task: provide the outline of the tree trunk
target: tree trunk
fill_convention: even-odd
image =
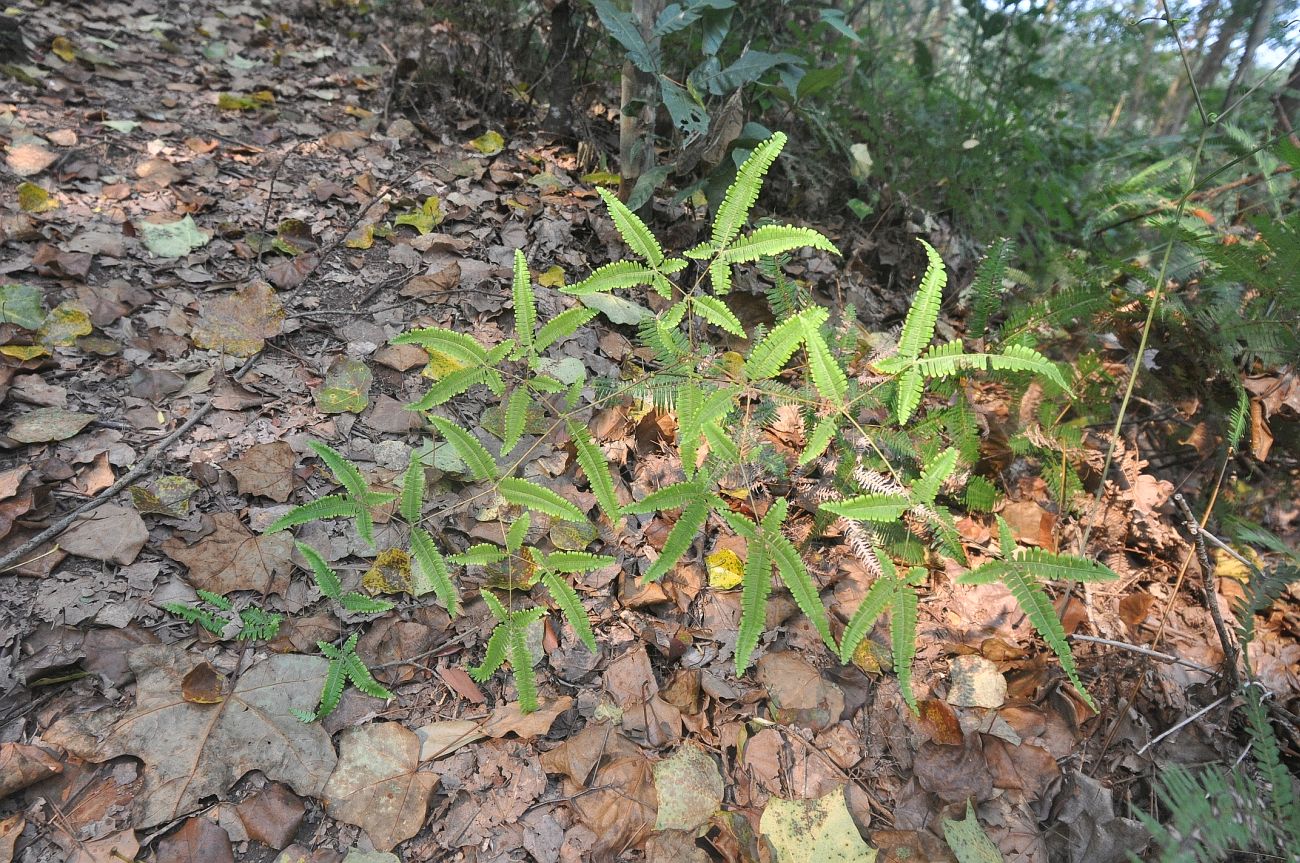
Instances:
[[[550,81],[548,92],[549,105],[543,127],[550,133],[570,138],[574,138],[573,123],[574,77],[573,72],[576,30],[573,26],[573,8],[569,0],[558,0],[550,4],[550,23],[549,46],[547,62]]]
[[[1225,93],[1220,113],[1226,110],[1231,103],[1253,63],[1255,53],[1265,37],[1276,8],[1276,0],[1260,0],[1248,33],[1242,56]]]
[[[1300,147],[1300,138],[1296,132],[1296,126],[1300,121],[1300,59],[1298,59],[1287,80],[1279,91],[1273,98],[1278,128],[1287,134],[1295,146]]]

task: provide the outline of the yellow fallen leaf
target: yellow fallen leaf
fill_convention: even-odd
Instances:
[[[563,271],[560,266],[556,265],[551,267],[539,275],[538,279],[538,283],[543,286],[555,288],[562,288],[565,284],[565,279]]]
[[[505,141],[502,135],[495,131],[490,131],[470,141],[470,146],[475,150],[485,155],[494,155],[500,152],[504,147]]]
[[[48,192],[40,186],[29,182],[22,182],[17,189],[18,200],[21,210],[28,213],[41,213],[57,208],[59,205],[57,201],[52,200]]]
[[[706,561],[709,583],[712,588],[722,590],[733,589],[742,583],[744,566],[738,555],[730,549],[721,549],[708,555]]]
[[[22,360],[28,360],[49,354],[49,351],[43,347],[39,346],[4,345],[0,347],[0,354],[13,357]]]
[[[373,246],[375,231],[375,226],[371,223],[358,229],[348,236],[344,244],[349,248],[360,249],[364,250],[369,249]]]
[[[59,36],[52,40],[51,50],[64,61],[71,63],[76,59],[76,52],[70,40],[63,36]]]

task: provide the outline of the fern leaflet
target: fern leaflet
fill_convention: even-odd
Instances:
[[[707,519],[712,501],[707,497],[699,496],[686,507],[669,533],[658,558],[644,575],[644,580],[648,582],[656,581],[668,572],[686,552],[693,543],[700,529]]]
[[[502,479],[498,486],[498,491],[507,502],[514,504],[561,519],[574,522],[587,522],[585,514],[575,505],[551,490],[526,480],[511,477]]]
[[[459,596],[451,579],[446,560],[437,548],[431,535],[421,528],[412,528],[411,540],[414,563],[411,574],[412,594],[417,597],[421,596],[431,591],[442,601],[449,614],[454,618],[459,612]]]
[[[788,252],[798,248],[809,247],[839,254],[837,247],[823,235],[812,229],[786,225],[768,225],[755,229],[751,234],[737,240],[718,254],[718,263],[733,264],[747,262]]]
[[[507,400],[504,421],[504,426],[501,450],[502,457],[508,455],[518,443],[526,427],[528,409],[532,401],[531,395],[526,388],[521,386],[513,390]]]
[[[738,170],[736,178],[727,190],[723,201],[714,220],[711,237],[711,244],[715,250],[721,250],[730,244],[738,234],[757,198],[765,176],[786,143],[786,136],[778,131],[756,147]]]
[[[918,615],[918,597],[910,577],[899,584],[892,595],[890,609],[890,622],[891,642],[894,664],[902,696],[914,714],[918,713],[917,701],[912,686],[913,663],[916,652],[916,630]]]
[[[818,326],[811,324],[807,317],[800,316],[803,342],[808,355],[809,367],[814,386],[820,394],[838,407],[844,407],[848,385],[845,373],[833,356]]]
[[[928,260],[928,265],[905,320],[898,346],[898,359],[906,361],[916,359],[932,339],[942,299],[942,293],[947,281],[947,275],[942,259],[934,248],[924,240],[919,240],[925,249]]]
[[[618,528],[622,521],[612,476],[606,458],[593,439],[589,429],[586,425],[567,420],[567,429],[574,443],[578,462],[600,509],[613,527]]]
[[[641,219],[634,213],[615,195],[603,188],[598,187],[597,191],[606,205],[613,221],[619,233],[633,253],[645,260],[653,267],[658,268],[664,261],[664,254],[657,240]]]
[[[553,572],[543,572],[541,578],[551,596],[560,607],[565,617],[573,627],[576,634],[589,651],[595,653],[597,649],[594,633],[587,617],[587,613],[573,587]]]
[[[499,472],[496,462],[486,448],[467,430],[452,421],[430,414],[427,418],[441,433],[465,463],[476,480],[483,481],[495,478]]]
[[[356,502],[344,496],[329,495],[317,499],[308,503],[294,507],[265,529],[264,533],[269,534],[278,532],[293,526],[335,517],[356,517],[363,508]]]
[[[624,289],[640,285],[653,285],[657,274],[655,270],[631,261],[618,261],[603,266],[593,271],[589,277],[574,285],[563,287],[562,292],[578,296],[594,293],[605,293],[620,289]]]

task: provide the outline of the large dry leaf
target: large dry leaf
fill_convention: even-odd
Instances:
[[[272,288],[265,282],[255,281],[233,295],[218,297],[205,305],[191,332],[194,343],[201,348],[216,350],[238,357],[249,357],[261,350],[266,340],[280,333],[285,319],[285,310]]]
[[[419,772],[420,738],[398,722],[368,724],[348,729],[340,738],[340,758],[323,792],[328,813],[333,817],[362,828],[378,850],[387,851],[416,834],[423,825],[429,800],[439,780],[437,773]]]
[[[293,548],[293,539],[287,532],[261,536],[252,534],[234,513],[224,512],[211,515],[216,530],[191,546],[176,536],[162,543],[162,550],[170,557],[185,565],[189,571],[189,581],[196,587],[223,595],[238,590],[283,594],[289,585],[290,559]]]
[[[72,554],[90,559],[128,565],[134,561],[148,538],[148,530],[137,510],[113,505],[106,505],[82,515],[58,540],[60,547]]]
[[[758,681],[767,689],[770,699],[769,710],[774,720],[783,724],[806,725],[818,730],[824,729],[839,721],[845,703],[843,693],[838,686],[822,677],[818,670],[791,651],[766,655],[758,663]]]
[[[55,757],[38,746],[13,742],[0,744],[0,799],[62,771],[62,764]]]
[[[303,724],[290,713],[290,708],[312,712],[318,700],[329,663],[319,656],[275,655],[250,667],[235,683],[227,697],[218,704],[193,704],[182,697],[182,681],[195,663],[188,651],[169,645],[151,645],[132,650],[129,660],[137,679],[136,706],[114,725],[105,741],[94,754],[95,761],[131,754],[144,762],[144,787],[136,802],[136,826],[143,829],[193,812],[204,797],[222,794],[248,771],[260,770],[270,779],[285,782],[301,795],[319,796],[337,761],[328,733],[317,724]]]
[[[180,830],[160,840],[155,863],[235,863],[229,835],[223,828],[205,817],[189,818]]]
[[[656,830],[677,830],[693,832],[709,822],[715,812],[720,808],[723,795],[723,781],[714,758],[693,744],[685,744],[672,756],[655,764],[653,770],[658,802]]]
[[[806,801],[772,798],[764,809],[759,828],[775,850],[777,863],[874,863],[878,852],[866,845],[859,833],[846,804],[843,788],[839,789],[817,800]]]
[[[239,493],[264,496],[281,503],[287,501],[293,490],[293,472],[297,456],[288,443],[281,441],[255,445],[226,467],[237,479]]]
[[[20,177],[32,176],[40,173],[54,163],[58,158],[56,154],[34,143],[9,146],[6,156],[6,163],[15,174]]]
[[[77,434],[96,417],[90,414],[69,411],[61,408],[39,408],[17,418],[7,433],[10,438],[22,443],[36,443],[66,440]]]

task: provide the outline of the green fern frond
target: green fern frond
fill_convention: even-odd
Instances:
[[[290,708],[294,716],[304,723],[313,722],[330,714],[339,704],[346,681],[346,675],[343,661],[339,659],[330,659],[317,709],[313,713],[294,708]],[[318,647],[328,656],[327,647],[336,653],[331,645],[318,641]]]
[[[753,381],[763,380],[777,376],[803,341],[805,326],[820,327],[830,315],[825,307],[815,307],[804,311],[773,328],[752,350],[744,368],[746,378]]]
[[[509,556],[503,549],[498,546],[488,543],[478,543],[469,547],[465,551],[447,556],[448,561],[461,565],[486,565],[498,562]]]
[[[1009,567],[1004,573],[1001,579],[1026,615],[1031,624],[1057,656],[1063,669],[1089,707],[1096,711],[1095,703],[1080,679],[1064,630],[1053,605],[1042,586],[1028,571],[1017,567]]]
[[[494,370],[478,367],[458,370],[447,374],[430,387],[421,399],[406,406],[408,410],[425,411],[442,404],[454,397],[467,391],[477,384],[490,383]]]
[[[512,391],[506,401],[501,452],[503,458],[509,454],[518,443],[525,429],[526,425],[528,410],[532,403],[532,396],[525,387],[519,386]]]
[[[903,698],[914,714],[918,713],[918,707],[912,684],[913,667],[916,651],[916,631],[918,616],[918,595],[909,578],[897,586],[891,597],[890,610],[890,630],[894,667]]]
[[[339,517],[356,517],[363,509],[357,502],[343,496],[329,495],[291,509],[264,530],[264,534],[272,534],[294,526],[321,520]]]
[[[531,527],[531,512],[526,511],[512,523],[505,536],[505,547],[508,553],[517,553],[521,548],[528,532]]]
[[[544,324],[536,334],[534,345],[535,351],[539,354],[556,342],[569,337],[576,333],[581,327],[593,319],[599,314],[596,310],[584,307],[575,307],[562,312]]]
[[[608,555],[601,555],[578,551],[561,551],[549,553],[545,555],[543,566],[548,570],[559,573],[573,573],[594,571],[616,564],[618,559]]]
[[[500,472],[495,460],[488,451],[470,432],[454,422],[434,415],[429,415],[428,419],[439,431],[465,463],[476,481],[485,481],[495,478]]]
[[[639,501],[634,501],[622,507],[620,511],[623,515],[643,514],[681,508],[699,500],[707,499],[705,485],[702,479],[698,479],[677,483],[658,489]]]
[[[307,444],[324,462],[335,478],[355,500],[363,500],[368,491],[368,487],[358,467],[347,459],[340,453],[322,442],[312,441]]]
[[[800,316],[802,338],[808,358],[811,377],[815,388],[822,396],[838,407],[843,407],[848,389],[848,382],[844,371],[831,352],[821,332],[820,327],[812,324],[806,316]]]
[[[838,501],[823,502],[819,508],[839,516],[854,520],[876,522],[888,522],[897,521],[913,504],[905,495],[896,494],[871,493],[857,496]]]
[[[508,634],[508,628],[506,623],[502,622],[495,627],[490,637],[486,648],[484,660],[479,665],[469,667],[468,672],[473,680],[479,683],[485,683],[502,665],[506,658],[506,649]]]
[[[805,446],[799,457],[798,464],[802,466],[810,463],[821,455],[829,445],[839,427],[840,414],[826,417],[817,422],[812,431],[807,437]]]
[[[918,240],[924,247],[928,260],[928,265],[918,290],[911,303],[898,343],[898,358],[905,361],[916,359],[932,339],[942,299],[943,290],[947,282],[946,270],[942,259],[936,250],[924,240]]]
[[[704,399],[703,393],[699,385],[691,380],[682,384],[677,393],[675,403],[678,423],[677,436],[677,444],[683,469],[688,479],[695,475],[698,447],[702,429],[701,411]]]
[[[458,593],[451,579],[446,560],[438,549],[431,535],[421,528],[416,527],[411,532],[412,555],[414,559],[411,573],[412,595],[418,597],[432,591],[445,606],[450,616],[455,617],[459,612],[459,598]]]
[[[846,664],[850,662],[860,643],[872,629],[876,621],[892,604],[899,582],[895,568],[887,556],[877,554],[876,556],[883,574],[874,580],[860,604],[842,633],[839,654],[841,662]]]
[[[394,344],[414,344],[436,353],[444,355],[462,369],[479,366],[489,365],[487,349],[471,336],[450,329],[434,327],[417,329],[405,332],[390,340]]]
[[[731,467],[740,463],[741,459],[741,452],[731,433],[723,429],[717,420],[705,422],[701,429],[710,449],[710,457],[716,461],[719,466]]]
[[[176,602],[168,602],[161,605],[164,610],[181,618],[187,622],[201,626],[212,634],[220,636],[224,632],[227,620],[208,610],[186,605]]]
[[[407,469],[403,475],[399,508],[399,514],[410,526],[418,523],[422,515],[424,493],[426,480],[425,469],[417,454],[413,450]]]
[[[295,546],[300,554],[306,559],[311,569],[316,584],[322,595],[330,599],[337,600],[342,596],[342,585],[337,573],[330,568],[322,556],[312,547],[301,542],[296,542]]]
[[[776,566],[779,575],[800,609],[813,625],[828,648],[834,652],[837,646],[830,631],[829,624],[819,593],[796,548],[781,532],[779,525],[773,529],[765,526],[762,534],[769,553]]]
[[[358,592],[350,592],[339,597],[338,601],[345,610],[353,613],[376,614],[386,612],[393,609],[396,605],[389,601],[364,595]]]
[[[699,295],[691,298],[691,303],[696,312],[710,323],[735,336],[742,339],[746,338],[746,333],[741,322],[722,300],[706,295]]]
[[[498,487],[499,493],[507,502],[568,521],[581,523],[587,521],[585,514],[575,505],[551,490],[526,480],[511,477],[500,480]]]
[[[732,284],[732,275],[731,264],[719,259],[711,262],[708,268],[711,286],[714,294],[718,296],[726,295],[730,292]]]
[[[521,250],[516,249],[514,255],[512,290],[516,334],[520,347],[525,351],[531,350],[534,342],[537,315],[536,300],[531,283],[531,277],[525,256]]]
[[[617,230],[633,253],[645,260],[653,267],[659,267],[664,261],[664,254],[656,238],[640,218],[634,213],[615,195],[603,188],[598,187],[597,191],[606,205]]]
[[[735,667],[737,676],[742,676],[749,665],[751,657],[765,626],[767,602],[772,582],[771,559],[765,542],[758,538],[758,526],[737,514],[736,518],[746,521],[751,529],[751,535],[747,544],[747,557],[743,572],[741,604],[741,619],[735,647]]]
[[[597,269],[587,278],[576,284],[561,289],[563,293],[578,296],[595,293],[606,293],[616,290],[643,285],[651,287],[657,274],[655,270],[631,261],[618,261],[603,266]]]
[[[598,652],[594,634],[585,610],[578,595],[572,586],[553,572],[543,572],[541,579],[551,596],[561,608],[563,614],[572,626],[582,643],[593,653]]]
[[[711,236],[711,245],[716,250],[720,250],[731,244],[746,221],[762,187],[763,179],[786,143],[786,136],[778,131],[756,147],[738,170],[735,180],[728,188],[714,220]]]
[[[983,338],[986,333],[988,321],[999,305],[1008,264],[1014,252],[1015,244],[1009,239],[1003,238],[994,242],[979,265],[971,289],[972,297],[971,306],[971,314],[968,326],[970,337],[976,339]]]
[[[896,383],[895,408],[895,419],[900,426],[905,424],[919,406],[924,392],[924,377],[915,364],[906,368],[899,376]]]
[[[839,256],[839,250],[828,238],[813,229],[786,225],[766,225],[756,229],[748,235],[737,240],[719,254],[717,261],[729,264],[743,263],[788,252],[795,249],[808,247],[830,252]]]
[[[914,501],[925,504],[932,504],[941,487],[955,468],[957,464],[959,453],[955,448],[949,447],[943,451],[940,455],[926,464],[919,479],[913,485],[911,489],[911,496]]]
[[[668,535],[659,556],[643,576],[645,582],[654,582],[667,573],[690,548],[708,517],[712,501],[708,497],[698,496],[683,511]]]
[[[527,644],[526,636],[528,625],[535,620],[539,620],[545,612],[541,608],[512,613],[507,624],[507,647],[518,693],[521,712],[526,714],[535,711],[538,707],[538,692],[533,664],[534,658]]]
[[[392,693],[375,680],[365,662],[355,652],[357,637],[355,632],[344,645],[342,663],[344,672],[348,680],[356,688],[365,694],[376,698],[389,699],[394,697]]]
[[[577,459],[600,509],[615,529],[623,522],[615,491],[614,481],[606,458],[593,439],[588,427],[569,419],[566,423],[569,434],[575,445]]]

